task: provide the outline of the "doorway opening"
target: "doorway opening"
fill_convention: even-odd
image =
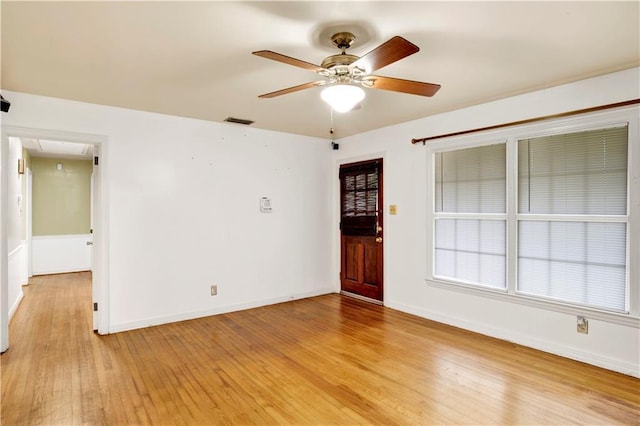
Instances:
[[[22,286],[33,275],[91,270],[92,280],[92,303],[87,303],[87,309],[93,311],[93,329],[102,334],[108,334],[106,263],[106,181],[103,156],[107,140],[104,136],[6,126],[2,131],[2,145],[1,166],[3,182],[1,196],[4,209],[0,242],[0,282],[3,299],[0,310],[0,353],[9,347],[8,326],[10,317],[22,298]],[[17,176],[13,176],[12,163],[16,156],[18,165]],[[34,200],[34,182],[39,188],[39,199]],[[17,207],[13,205],[13,197],[18,199]],[[9,249],[19,245],[21,250]]]
[[[383,303],[383,189],[383,159],[378,159],[341,165],[339,174],[340,182],[340,210],[341,270],[340,274],[341,284],[341,292],[378,303]]]

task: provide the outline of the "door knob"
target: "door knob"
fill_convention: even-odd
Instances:
[[[376,237],[375,241],[378,243],[381,243],[382,241],[382,237]]]

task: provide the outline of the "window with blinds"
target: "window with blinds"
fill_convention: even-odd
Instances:
[[[379,177],[382,170],[382,159],[369,162],[340,167],[341,191],[341,228],[344,235],[358,235],[371,236],[376,235],[380,208],[379,203],[379,196],[380,186]]]
[[[506,288],[506,144],[497,144],[445,152],[435,153],[435,235],[434,272],[435,276],[448,280],[464,283],[499,288]]]
[[[627,208],[627,162],[627,126],[527,139],[518,141],[518,292],[602,309],[624,311],[628,308],[626,298],[627,291],[626,284],[627,269],[626,260],[628,215]]]
[[[433,219],[430,229],[433,233],[431,279],[485,288],[505,290],[507,294],[614,312],[627,313],[634,309],[629,295],[639,290],[630,281],[637,266],[629,264],[629,254],[640,242],[628,240],[634,223],[631,219],[634,194],[627,189],[631,186],[629,164],[634,164],[629,147],[630,125],[622,125],[529,138],[508,138],[507,142],[490,145],[478,145],[449,151],[433,149],[432,153]],[[515,235],[508,236],[510,229]]]
[[[370,172],[366,173],[347,174],[343,177],[344,181],[344,199],[343,210],[344,216],[365,216],[376,215],[377,211],[378,179],[377,172]]]

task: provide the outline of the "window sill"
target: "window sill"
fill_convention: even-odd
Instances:
[[[528,296],[517,294],[509,294],[505,290],[488,288],[443,281],[439,280],[425,279],[425,281],[429,286],[493,299],[505,302],[514,303],[533,307],[572,315],[589,317],[588,318],[640,329],[640,317],[633,316],[629,314],[621,313],[608,312],[596,309],[552,302]]]

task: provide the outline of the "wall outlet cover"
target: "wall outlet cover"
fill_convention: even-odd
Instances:
[[[579,316],[577,318],[577,332],[580,333],[584,334],[588,334],[588,321],[585,317]]]

